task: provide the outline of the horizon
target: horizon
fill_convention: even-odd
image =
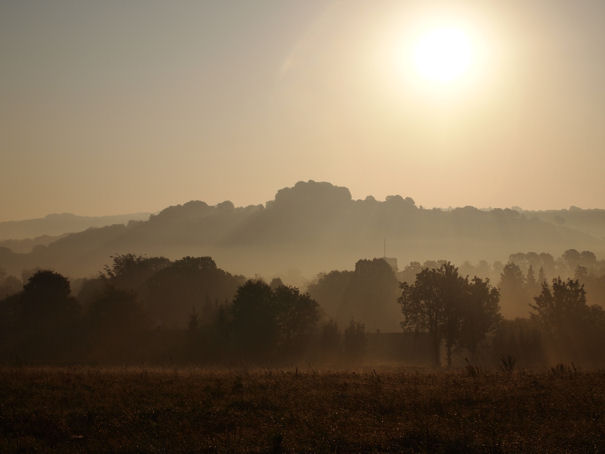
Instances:
[[[270,202],[274,200],[275,195],[279,190],[294,187],[295,184],[277,189],[274,194],[273,198],[255,203],[239,204],[236,201],[227,199],[206,200],[201,198],[172,203],[154,210],[136,210],[124,212],[100,213],[102,212],[82,212],[62,211],[41,213],[31,217],[15,219],[10,219],[0,216],[0,223],[13,222],[20,222],[47,218],[50,216],[71,215],[81,217],[89,217],[93,218],[112,217],[135,215],[155,215],[167,208],[173,206],[179,206],[191,202],[200,201],[212,206],[225,202],[232,202],[236,208],[243,208],[249,206],[255,206],[262,205],[264,208]],[[384,202],[387,197],[396,196],[400,196],[404,198],[409,197],[414,201],[417,208],[428,210],[436,209],[444,211],[454,210],[459,208],[472,207],[482,211],[486,211],[498,209],[510,209],[515,211],[528,212],[553,211],[567,211],[575,209],[588,210],[605,210],[605,207],[588,207],[573,205],[563,207],[527,208],[519,205],[503,206],[477,206],[471,205],[427,206],[421,203],[411,195],[407,194],[385,194],[381,199],[372,194],[368,194],[364,196],[356,197],[350,188],[327,181],[312,180],[301,180],[296,183],[303,182],[329,183],[336,187],[344,187],[350,191],[353,201],[362,201],[368,197],[372,197],[378,202]]]

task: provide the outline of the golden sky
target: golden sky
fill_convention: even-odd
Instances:
[[[308,179],[328,181],[349,188],[355,198],[396,194],[413,197],[422,206],[522,207],[526,208],[605,207],[605,1],[564,0],[447,2],[363,1],[107,1],[101,2],[8,0],[0,4],[0,220],[37,217],[54,211],[96,215],[155,210],[194,199],[215,203],[228,199],[241,206],[271,200],[277,189]],[[461,31],[469,47],[465,69],[446,83],[421,75],[414,54],[426,55],[422,41],[432,29]],[[456,49],[448,48],[446,54],[457,63]]]

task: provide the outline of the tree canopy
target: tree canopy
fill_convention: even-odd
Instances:
[[[436,365],[440,364],[441,343],[445,343],[447,354],[447,363],[451,364],[452,350],[456,347],[464,347],[474,353],[478,344],[500,319],[498,301],[499,297],[498,290],[492,287],[488,281],[476,277],[471,280],[461,276],[455,266],[448,262],[437,268],[425,268],[418,273],[413,284],[405,282],[401,285],[401,294],[399,301],[404,318],[402,326],[405,331],[425,332],[430,335],[433,347],[433,360]]]

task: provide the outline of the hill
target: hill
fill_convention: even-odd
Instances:
[[[149,213],[135,213],[131,214],[95,217],[81,216],[69,213],[63,213],[59,214],[50,214],[42,218],[38,218],[18,221],[8,221],[0,222],[0,240],[20,240],[48,236],[57,236],[69,233],[78,232],[93,227],[102,227],[114,224],[124,224],[132,220],[144,220],[149,217]]]
[[[116,254],[129,252],[145,255],[160,255],[175,259],[188,255],[213,257],[220,266],[233,272],[250,275],[257,273],[268,275],[287,272],[309,275],[337,268],[349,268],[361,257],[381,257],[385,238],[389,256],[397,257],[401,261],[446,258],[460,263],[465,260],[505,260],[512,251],[543,251],[558,255],[570,248],[591,250],[598,254],[605,252],[605,210],[566,210],[539,212],[499,209],[481,210],[470,206],[453,209],[426,209],[416,205],[412,198],[393,195],[380,202],[371,196],[361,200],[353,200],[348,189],[323,182],[307,181],[278,191],[274,199],[263,205],[236,207],[229,200],[213,206],[199,200],[169,207],[146,220],[89,229],[62,237],[46,245],[38,245],[29,253],[16,253],[7,248],[0,248],[0,266],[14,273],[37,266],[48,267],[72,276],[94,275]],[[590,215],[580,216],[583,211],[590,211]]]

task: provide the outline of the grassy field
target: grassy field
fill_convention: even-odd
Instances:
[[[346,372],[281,370],[213,371],[182,369],[4,368],[0,370],[0,452],[339,452],[511,452],[605,452],[605,373],[590,372],[580,373],[565,368],[539,373],[492,374],[480,373],[475,376],[464,371],[443,373],[415,372],[394,370]]]

